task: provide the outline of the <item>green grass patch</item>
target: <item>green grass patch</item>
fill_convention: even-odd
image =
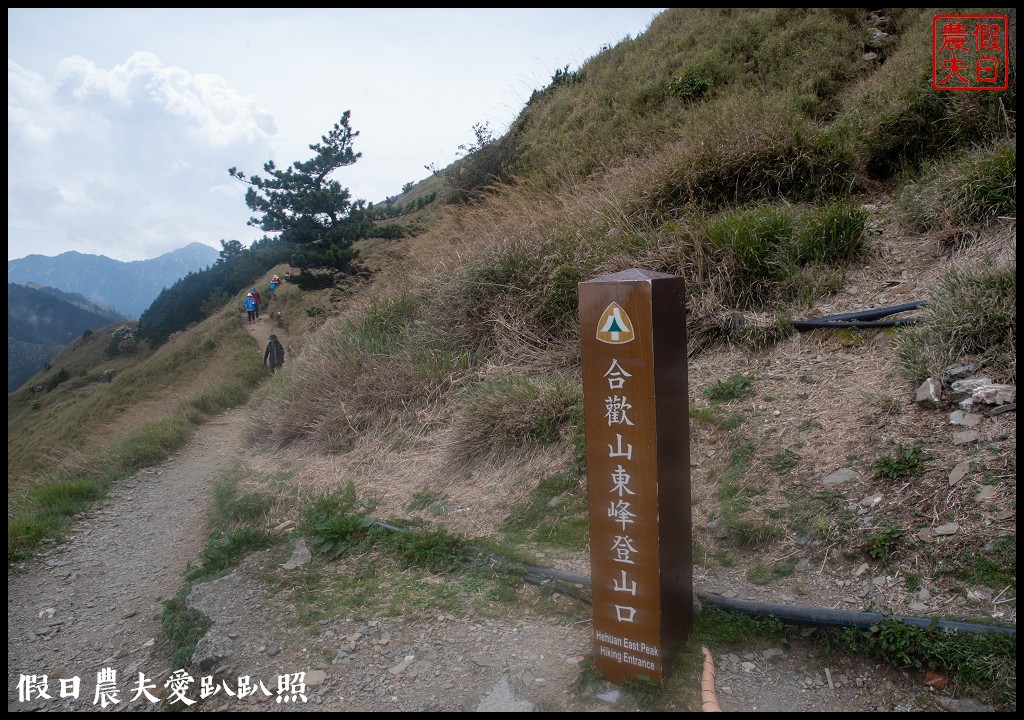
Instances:
[[[934,457],[919,446],[906,446],[902,444],[898,444],[894,454],[883,456],[876,461],[873,468],[876,477],[889,479],[895,481],[920,475],[923,471],[925,462]]]
[[[286,578],[277,577],[271,578],[275,589],[289,592],[296,606],[299,622],[308,627],[318,627],[319,621],[335,619],[340,616],[350,616],[358,620],[365,620],[385,612],[390,599],[383,590],[384,570],[380,565],[380,558],[367,558],[358,572],[333,571],[329,572],[317,567]]]
[[[717,382],[703,392],[711,403],[719,403],[752,396],[754,392],[754,378],[750,375],[742,373],[738,373]]]
[[[186,581],[193,583],[215,577],[236,566],[247,553],[272,546],[282,539],[267,532],[268,514],[274,503],[272,496],[257,492],[251,492],[239,495],[238,484],[251,475],[243,465],[238,465],[223,474],[214,487],[214,508],[210,516],[211,529],[207,544],[202,553],[200,565],[186,573]]]
[[[786,475],[800,462],[800,455],[789,449],[785,449],[774,455],[769,459],[769,464],[772,469],[780,475]]]
[[[588,511],[587,500],[576,476],[561,474],[543,477],[524,504],[516,507],[502,525],[502,529],[510,540],[517,542],[531,541],[574,550],[584,550],[588,547],[589,537]]]
[[[387,545],[396,551],[403,564],[409,567],[421,567],[437,573],[453,573],[463,570],[471,553],[469,546],[464,538],[443,529],[438,528],[427,532],[394,533],[378,529],[377,533],[387,533],[380,536]]]
[[[760,308],[772,301],[795,299],[808,301],[825,291],[834,290],[839,281],[836,268],[852,260],[863,248],[867,213],[863,209],[844,204],[836,204],[799,212],[790,206],[770,206],[726,213],[715,218],[707,225],[707,233],[712,245],[724,253],[737,304],[741,307]]]
[[[788,529],[796,535],[806,535],[825,539],[835,529],[843,536],[849,531],[849,525],[852,514],[847,507],[847,500],[841,493],[833,489],[824,489],[809,496],[803,488],[787,488],[785,493],[790,505],[785,511]]]
[[[909,183],[900,194],[899,205],[905,216],[914,227],[923,231],[945,226],[955,228],[988,224],[999,218],[1016,218],[1016,151],[1015,140],[1010,140],[989,148],[977,149],[966,155],[958,153],[931,165],[917,182]]]
[[[972,585],[980,585],[996,589],[1009,587],[1016,591],[1016,550],[1015,537],[1004,537],[987,545],[976,541],[943,557],[939,572],[943,576],[954,577]]]
[[[689,414],[691,421],[710,425],[727,432],[735,430],[742,426],[746,419],[742,412],[735,412],[726,414],[716,407],[698,407],[691,405],[690,407]]]
[[[250,552],[266,548],[278,541],[266,532],[249,528],[236,528],[216,533],[210,537],[201,557],[201,566],[191,570],[185,575],[188,581],[195,582],[215,577],[234,567]]]
[[[871,535],[865,543],[865,550],[869,556],[884,563],[897,551],[902,544],[906,535],[904,530],[900,527],[890,526]]]
[[[745,575],[750,582],[761,585],[766,585],[779,579],[791,576],[796,568],[790,563],[774,563],[770,565],[758,564],[748,569]]]
[[[352,549],[361,545],[368,539],[373,521],[365,516],[368,508],[358,502],[353,482],[349,481],[344,489],[329,496],[318,498],[305,510],[302,530],[310,538],[313,549],[331,559],[336,559],[348,554]]]
[[[759,638],[775,643],[783,642],[786,637],[784,624],[774,617],[754,617],[740,613],[727,611],[708,602],[703,602],[701,615],[694,624],[693,643],[698,645],[703,644],[712,649],[723,649],[749,645],[752,639]]]
[[[388,552],[405,566],[426,568],[434,572],[454,572],[462,569],[472,553],[466,540],[441,528],[401,532],[396,532],[380,527],[366,514],[373,508],[358,501],[353,483],[349,482],[343,490],[330,496],[316,499],[304,514],[303,530],[310,537],[314,551],[330,560],[337,560],[350,554],[357,549],[366,552],[376,548]]]
[[[112,484],[128,475],[128,471],[94,469],[62,472],[32,488],[22,500],[14,514],[8,521],[8,566],[27,558],[42,539],[60,540],[78,514],[89,509],[95,502],[105,496]]]
[[[747,479],[746,475],[756,451],[755,444],[747,442],[741,445],[732,452],[726,466],[722,471],[712,470],[709,474],[709,480],[717,484],[716,495],[720,501],[720,517],[726,528],[730,540],[736,547],[751,549],[763,548],[784,536],[783,528],[773,523],[754,506],[753,500],[764,493],[764,487]]]
[[[186,608],[186,598],[191,589],[190,584],[176,594],[174,598],[166,601],[160,616],[163,641],[167,645],[171,655],[171,667],[178,668],[187,667],[198,643],[209,628],[209,624],[196,612]]]
[[[998,710],[1013,710],[1016,706],[1016,637],[1007,633],[957,633],[938,629],[937,620],[927,629],[909,625],[895,619],[887,619],[866,630],[851,627],[843,631],[843,638],[848,650],[868,653],[899,669],[934,670],[950,676],[961,683],[960,690],[992,698]]]
[[[785,534],[783,528],[769,522],[766,518],[758,517],[738,517],[727,521],[728,535],[734,544],[741,548],[750,549],[758,549],[763,548],[783,538]]]
[[[722,419],[719,426],[726,431],[730,431],[738,429],[743,423],[745,419],[744,414],[737,412],[731,413]]]
[[[634,701],[641,710],[652,711],[657,710],[664,694],[663,688],[651,678],[642,674],[640,674],[626,679],[622,684],[623,689]]]
[[[422,488],[415,492],[410,502],[407,506],[407,510],[411,512],[420,511],[425,511],[434,516],[439,516],[447,513],[447,506],[449,499],[446,493],[442,491],[436,491],[429,488]]]
[[[365,312],[349,322],[346,335],[356,347],[369,354],[376,355],[388,355],[403,347],[407,341],[418,309],[417,300],[410,294],[402,294],[394,297],[381,298],[372,304]]]

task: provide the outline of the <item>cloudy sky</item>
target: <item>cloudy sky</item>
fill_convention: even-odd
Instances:
[[[226,173],[233,166],[253,175],[271,158],[281,166],[313,156],[309,149],[349,110],[361,160],[334,176],[356,196],[376,203],[430,174],[425,165],[444,167],[456,158],[457,146],[474,141],[473,124],[487,121],[497,137],[505,131],[533,91],[548,84],[554,71],[569,64],[573,70],[606,45],[643,32],[660,9],[393,9],[389,10],[22,9],[8,9],[8,259],[76,250],[127,261],[150,258],[197,241],[219,249],[219,240],[253,241],[260,233],[246,225],[245,186]]]

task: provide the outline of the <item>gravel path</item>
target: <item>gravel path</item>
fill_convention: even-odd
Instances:
[[[142,671],[151,676],[160,632],[159,616],[163,601],[175,595],[181,587],[187,561],[197,557],[206,543],[206,526],[213,482],[236,461],[243,424],[241,411],[232,411],[205,424],[179,455],[154,468],[145,469],[115,487],[106,501],[79,519],[67,542],[44,552],[8,575],[8,709],[93,709],[97,671],[108,666],[118,669],[117,683],[123,688]],[[48,676],[50,701],[32,693],[32,701],[22,702],[18,692],[21,675]],[[78,676],[82,680],[79,699],[61,698],[61,680]]]

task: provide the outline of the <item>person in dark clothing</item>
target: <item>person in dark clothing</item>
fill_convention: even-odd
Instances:
[[[273,374],[279,368],[283,367],[285,354],[283,346],[275,334],[269,335],[269,341],[264,353],[264,364],[268,366]]]

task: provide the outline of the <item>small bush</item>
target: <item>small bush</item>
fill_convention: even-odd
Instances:
[[[905,538],[905,533],[902,528],[892,526],[873,534],[868,540],[865,545],[865,549],[869,556],[884,563],[888,561],[889,557],[894,553]]]
[[[919,475],[922,471],[924,462],[933,458],[919,446],[909,447],[899,443],[894,454],[881,457],[874,465],[874,470],[876,477],[887,478],[894,481]]]
[[[668,93],[687,101],[693,101],[701,98],[709,89],[711,84],[709,80],[703,77],[696,70],[688,70],[676,78],[669,84]]]
[[[317,499],[305,513],[303,530],[312,540],[313,549],[331,559],[342,557],[367,536],[373,522],[365,516],[364,511],[357,503],[354,485],[351,480],[343,490],[333,495]]]
[[[60,384],[70,379],[69,373],[62,367],[58,372],[46,380],[44,384],[44,389],[47,393],[53,390]]]
[[[754,381],[753,377],[747,374],[737,373],[724,380],[717,381],[714,385],[704,391],[705,396],[713,403],[724,402],[754,395],[753,385]]]

